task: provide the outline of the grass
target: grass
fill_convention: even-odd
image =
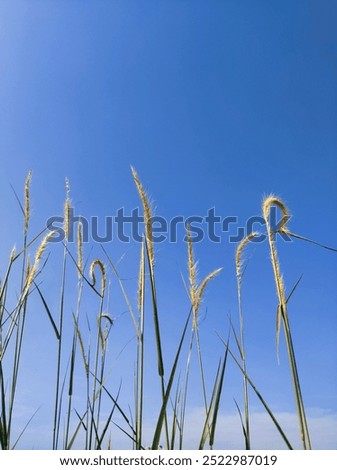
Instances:
[[[245,344],[246,336],[243,303],[243,282],[246,266],[243,261],[243,255],[257,234],[252,232],[237,245],[235,260],[238,304],[238,331],[232,318],[225,322],[226,340],[219,331],[214,334],[214,340],[224,348],[217,364],[210,364],[203,348],[200,309],[209,283],[220,274],[221,268],[214,269],[200,283],[190,227],[186,226],[186,288],[189,300],[189,307],[183,316],[184,322],[181,331],[177,330],[177,342],[171,361],[167,359],[157,285],[161,280],[157,278],[156,254],[151,225],[152,209],[146,192],[135,169],[131,168],[132,176],[142,204],[144,216],[144,234],[139,253],[137,293],[130,295],[118,267],[112,260],[107,248],[100,245],[101,257],[92,258],[85,253],[82,224],[78,223],[76,249],[69,241],[70,187],[67,180],[63,230],[65,235],[60,256],[60,278],[53,278],[54,293],[52,302],[44,291],[44,274],[48,272],[49,254],[60,249],[51,242],[55,232],[46,230],[30,238],[31,202],[30,191],[32,176],[30,171],[24,184],[23,201],[16,194],[23,216],[22,249],[12,250],[0,281],[0,449],[16,449],[23,435],[31,432],[33,418],[40,412],[36,409],[20,430],[13,426],[17,410],[17,396],[19,391],[26,334],[32,334],[32,330],[27,328],[30,306],[33,297],[35,309],[37,301],[47,320],[53,339],[50,346],[55,355],[54,370],[54,397],[49,397],[48,405],[53,417],[50,423],[50,449],[95,449],[112,448],[116,433],[121,433],[128,438],[130,449],[140,450],[146,448],[184,449],[187,430],[186,423],[190,401],[198,396],[203,410],[203,423],[199,430],[199,449],[212,449],[216,444],[219,419],[221,415],[227,374],[233,373],[233,365],[242,378],[242,397],[235,400],[238,419],[241,423],[243,447],[248,450],[252,445],[250,421],[250,396],[258,401],[270,418],[286,448],[293,449],[290,439],[250,375]],[[298,285],[286,296],[275,239],[277,232],[335,251],[335,249],[289,231],[287,224],[289,211],[280,199],[272,195],[263,200],[262,211],[266,226],[271,262],[278,301],[276,324],[276,341],[278,349],[280,333],[283,328],[298,420],[298,429],[303,449],[312,449],[294,344],[288,313],[288,303]],[[134,394],[125,398],[119,376],[115,376],[109,346],[114,328],[114,319],[111,313],[110,285],[111,281],[117,282],[133,326],[134,334],[134,359],[129,367],[134,370]],[[160,398],[150,440],[145,441],[144,429],[147,424],[146,403],[151,402],[152,385],[148,388],[149,375],[157,379]],[[282,222],[274,231],[268,221],[271,206],[277,206],[283,216]],[[70,291],[76,295],[76,307],[72,308],[68,299]],[[199,377],[200,389],[191,388],[196,372]],[[214,376],[209,384],[206,379],[205,368]],[[198,366],[196,371],[191,366],[195,355]],[[37,245],[34,257],[29,257],[33,245]],[[155,350],[155,365],[150,355]],[[87,307],[90,298],[90,319]],[[44,376],[39,386],[44,387]],[[58,297],[58,309],[54,308]],[[227,367],[232,360],[232,368]]]

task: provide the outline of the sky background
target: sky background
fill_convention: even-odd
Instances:
[[[332,0],[302,2],[297,0],[153,1],[149,0],[121,1],[12,1],[0,0],[0,214],[1,272],[3,276],[11,246],[22,244],[22,223],[20,210],[10,185],[21,195],[28,169],[33,171],[31,236],[44,227],[49,216],[63,214],[65,176],[69,178],[75,212],[84,216],[98,216],[100,221],[123,207],[127,213],[140,205],[129,167],[134,165],[155,206],[155,213],[169,219],[177,215],[203,217],[212,206],[220,217],[236,215],[242,227],[250,216],[261,214],[262,197],[272,192],[282,197],[293,215],[290,224],[291,231],[336,247],[337,143],[337,6]],[[288,307],[305,402],[312,425],[314,448],[337,448],[336,254],[297,240],[292,243],[278,243],[281,265],[288,292],[302,273],[303,278]],[[248,371],[297,443],[295,409],[284,343],[281,347],[281,362],[278,366],[275,347],[275,317],[277,302],[267,243],[251,246],[247,251],[248,266],[243,285]],[[46,389],[53,384],[52,365],[56,355],[56,346],[37,298],[32,298],[32,310],[26,338],[18,408],[18,425],[42,406],[28,433],[23,437],[21,447],[49,447],[47,423],[50,413]],[[222,347],[214,332],[227,336],[229,313],[237,324],[237,306],[234,256],[236,245],[229,242],[227,233],[218,244],[206,239],[195,246],[201,278],[219,266],[225,269],[208,287],[201,311],[200,335],[207,359],[206,375],[213,378]],[[178,242],[156,245],[158,296],[168,364],[171,360],[189,304],[180,273],[186,278],[186,246],[181,228]],[[131,382],[132,326],[116,284],[112,283],[108,308],[115,320],[111,350],[114,357],[128,344],[114,366],[118,384],[123,369],[128,370],[125,387]],[[233,399],[241,400],[240,375],[233,365],[224,389],[222,428],[239,430],[219,436],[220,446],[238,448],[244,444]],[[126,254],[118,266],[134,301],[140,244],[123,244],[116,241],[105,246],[114,262]],[[270,431],[261,408],[252,395],[252,412],[256,418],[255,447],[279,447],[280,441]],[[43,289],[52,307],[58,303],[59,282],[52,275],[60,270],[61,248],[54,246]],[[191,397],[191,423],[200,419],[201,394]],[[90,242],[85,248],[88,258],[103,253]],[[132,403],[133,397],[125,391],[125,403]],[[68,308],[72,309],[72,293],[69,287]]]

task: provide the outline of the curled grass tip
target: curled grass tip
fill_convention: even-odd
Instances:
[[[105,291],[106,285],[106,271],[104,263],[99,259],[98,258],[93,260],[90,266],[89,273],[90,277],[92,281],[93,288],[96,284],[95,268],[97,265],[101,273],[101,296],[103,297]]]
[[[290,218],[290,214],[288,208],[280,198],[273,194],[270,194],[264,198],[262,205],[263,216],[265,220],[268,228],[270,227],[269,218],[270,210],[273,205],[277,206],[281,210],[282,216],[281,221],[278,226],[277,231],[287,233],[288,231],[287,223]]]

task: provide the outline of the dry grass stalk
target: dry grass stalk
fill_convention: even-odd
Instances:
[[[258,234],[257,232],[252,232],[243,239],[239,244],[236,251],[236,259],[235,257],[236,265],[236,274],[239,281],[241,284],[243,272],[242,271],[242,257],[244,250],[250,241],[255,238]]]
[[[271,257],[279,303],[277,313],[277,329],[276,334],[278,346],[281,321],[282,320],[283,324],[289,360],[293,384],[302,441],[304,449],[311,450],[311,445],[301,390],[292,340],[287,310],[287,304],[283,279],[280,268],[274,237],[274,233],[271,228],[269,220],[270,209],[273,204],[279,207],[283,214],[282,224],[277,231],[287,233],[286,223],[289,218],[289,214],[288,210],[282,201],[273,195],[264,199],[262,207],[263,211],[263,215],[266,223],[268,239],[270,248]]]
[[[13,247],[10,254],[10,262],[13,262],[14,258],[15,258],[16,248],[14,245]]]
[[[141,310],[144,302],[144,280],[145,282],[144,275],[144,265],[145,251],[144,242],[142,242],[141,249],[140,260],[139,271],[138,280],[137,301],[138,309]]]
[[[64,222],[63,227],[65,238],[65,240],[69,240],[70,219],[71,205],[71,200],[69,196],[70,194],[70,188],[69,181],[66,177],[65,183],[66,193],[66,198],[64,206]]]
[[[195,262],[192,241],[191,233],[189,224],[186,228],[187,234],[188,259],[188,268],[190,287],[189,291],[191,303],[194,309],[196,304],[197,286],[197,263]]]
[[[269,218],[271,205],[275,205],[280,208],[282,215],[282,220],[288,221],[289,213],[284,203],[280,199],[273,195],[270,195],[264,199],[262,207],[263,211],[263,216],[266,222],[267,232],[270,248],[271,258],[274,274],[279,304],[277,311],[276,324],[276,339],[277,351],[278,351],[282,311],[286,313],[286,297],[283,277],[281,271],[274,239],[274,234],[271,228]],[[284,231],[289,231],[284,225],[280,227]]]
[[[286,303],[285,288],[283,278],[281,271],[274,239],[274,233],[270,225],[269,217],[270,213],[270,209],[273,204],[279,207],[282,213],[282,218],[283,224],[279,227],[279,231],[287,232],[286,222],[288,221],[289,217],[289,212],[287,208],[283,202],[278,198],[274,195],[270,195],[264,199],[262,207],[263,211],[263,216],[265,220],[267,229],[267,233],[270,246],[272,262],[277,290],[281,308],[285,310]]]
[[[281,210],[282,218],[277,230],[277,231],[286,233],[288,232],[287,223],[290,218],[290,214],[286,206],[281,199],[273,194],[268,195],[263,201],[262,207],[263,211],[263,216],[265,220],[267,225],[267,229],[271,229],[269,221],[270,210],[273,205],[277,206]]]
[[[24,292],[23,297],[25,297],[29,290],[33,282],[38,270],[39,264],[47,245],[52,238],[55,234],[56,230],[49,232],[44,238],[41,243],[36,253],[33,265],[32,266],[29,270],[27,274]]]
[[[152,217],[151,205],[150,205],[148,197],[140,181],[137,173],[135,169],[131,167],[132,174],[142,203],[144,215],[145,233],[147,244],[148,254],[151,267],[153,268],[154,264],[154,253],[153,242],[152,229],[152,225],[151,221]]]
[[[241,297],[241,288],[243,275],[243,271],[242,267],[243,263],[242,259],[244,251],[249,242],[255,238],[258,234],[257,232],[253,232],[246,236],[239,244],[237,248],[235,258],[236,270],[239,314],[240,330],[240,339],[239,350],[242,361],[242,367],[244,372],[243,383],[244,409],[244,419],[243,424],[244,428],[245,446],[247,451],[251,448],[250,429],[249,412],[249,408],[248,385],[246,375],[246,359],[244,335],[244,321]]]
[[[81,220],[78,224],[77,233],[77,258],[78,276],[80,280],[83,274],[83,226]]]
[[[26,267],[26,278],[28,277],[30,272],[32,268],[31,262],[30,259],[30,255],[27,256]]]
[[[203,280],[198,288],[196,297],[195,310],[197,313],[199,310],[202,299],[203,294],[206,287],[209,281],[217,276],[222,270],[222,268],[218,268],[206,276],[204,280]]]
[[[25,181],[24,190],[24,231],[25,235],[27,234],[29,225],[30,215],[30,186],[32,175],[32,171],[30,170]]]
[[[197,268],[196,270],[197,263],[195,262],[190,227],[188,226],[186,227],[187,235],[188,257],[188,267],[190,287],[189,292],[191,302],[193,311],[193,329],[197,329],[197,321],[198,313],[202,299],[203,294],[208,282],[219,274],[222,268],[217,269],[212,272],[206,276],[202,282],[198,286],[197,279]]]

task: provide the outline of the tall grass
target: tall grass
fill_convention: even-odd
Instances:
[[[236,272],[237,285],[238,301],[239,319],[240,339],[237,343],[239,347],[240,354],[242,362],[243,380],[244,415],[244,420],[243,429],[245,440],[245,447],[248,451],[251,447],[250,431],[249,412],[248,386],[245,344],[244,335],[245,337],[244,328],[244,319],[242,303],[242,283],[244,271],[243,266],[243,254],[244,250],[250,241],[252,241],[257,235],[256,231],[246,236],[238,245],[235,256]]]
[[[287,304],[283,279],[275,243],[275,233],[272,229],[269,221],[270,209],[272,205],[276,205],[281,210],[282,216],[282,220],[277,231],[287,233],[288,231],[286,224],[289,217],[289,212],[283,201],[272,195],[264,199],[263,204],[263,215],[266,223],[268,239],[270,250],[271,261],[273,269],[279,304],[277,311],[277,340],[279,336],[280,325],[282,320],[283,327],[285,336],[291,375],[293,383],[295,398],[299,423],[302,442],[305,450],[311,449],[311,445],[305,410],[300,383],[296,359],[292,337],[287,309]]]
[[[193,347],[195,341],[197,352],[203,401],[205,412],[206,421],[208,421],[209,408],[206,389],[206,385],[202,355],[198,321],[198,316],[203,295],[207,284],[221,272],[221,268],[216,269],[206,276],[200,284],[197,282],[197,263],[194,257],[193,242],[190,227],[186,226],[186,234],[188,254],[188,258],[189,296],[191,304],[192,314],[192,325],[186,367],[184,390],[182,396],[182,409],[181,416],[180,439],[180,448],[183,448],[183,441],[188,390],[188,386],[190,371],[190,367]],[[202,434],[206,437],[201,441],[204,442],[207,435],[205,429]],[[210,437],[211,431],[209,425],[207,428],[209,437]]]
[[[223,392],[226,386],[228,360],[232,360],[242,377],[242,393],[243,413],[237,395],[235,401],[242,428],[244,449],[250,449],[252,445],[250,394],[254,394],[274,425],[286,447],[292,449],[293,445],[249,372],[250,364],[246,349],[245,314],[242,300],[244,293],[243,277],[247,266],[244,262],[244,252],[258,234],[250,233],[238,244],[233,262],[233,273],[236,277],[238,305],[238,332],[232,317],[228,323],[224,314],[223,330],[214,335],[214,340],[223,348],[218,363],[210,363],[203,342],[203,326],[200,321],[202,302],[207,296],[206,288],[221,272],[221,268],[213,270],[200,281],[190,226],[186,226],[186,284],[187,296],[186,311],[180,313],[182,326],[176,337],[176,346],[171,358],[166,348],[166,337],[162,325],[162,308],[157,286],[163,287],[165,283],[157,274],[157,258],[152,227],[153,211],[147,194],[135,169],[131,168],[133,180],[142,205],[144,217],[144,232],[139,254],[136,294],[131,296],[113,258],[113,248],[100,245],[100,257],[85,254],[86,247],[83,241],[83,226],[79,221],[75,246],[69,238],[69,222],[71,206],[70,189],[67,179],[63,226],[64,238],[57,276],[53,277],[53,285],[60,287],[51,302],[44,290],[43,280],[47,275],[50,256],[58,258],[59,244],[50,243],[57,232],[45,230],[30,238],[31,202],[31,171],[26,178],[22,200],[17,196],[23,216],[22,248],[12,250],[0,280],[0,449],[12,449],[18,446],[23,435],[30,434],[36,409],[19,430],[15,421],[22,360],[25,349],[25,335],[34,333],[29,324],[31,297],[40,302],[41,310],[46,316],[52,335],[50,346],[55,359],[51,367],[54,377],[54,398],[50,397],[48,405],[53,418],[50,424],[50,449],[93,449],[112,448],[117,433],[123,433],[132,449],[139,450],[146,448],[183,449],[188,431],[189,402],[198,398],[203,410],[203,416],[196,447],[202,449],[216,446],[220,418],[223,414]],[[271,195],[263,201],[262,208],[278,302],[276,327],[277,349],[282,326],[285,339],[299,425],[299,433],[304,449],[311,449],[311,443],[293,337],[288,314],[288,303],[298,284],[286,295],[276,243],[276,234],[280,233],[333,251],[337,250],[290,231],[287,226],[289,211],[281,199]],[[126,397],[119,376],[115,374],[110,346],[115,341],[114,300],[110,301],[110,283],[113,279],[117,282],[134,330],[134,360],[129,366],[129,370],[134,372],[134,394]],[[271,206],[277,206],[284,218],[276,230],[271,227],[269,218]],[[157,376],[159,399],[155,399],[148,415],[153,384],[149,387],[147,381],[150,376]],[[152,436],[143,431],[154,418]],[[198,391],[190,386],[197,374],[200,385]],[[155,367],[151,357],[152,345],[155,352]],[[69,298],[75,293],[75,308]],[[197,369],[192,367],[194,356],[197,363]],[[210,382],[206,380],[206,376],[214,376]],[[30,252],[35,246],[35,254],[31,257]],[[55,315],[55,303],[59,309]],[[45,379],[41,376],[41,388]]]

